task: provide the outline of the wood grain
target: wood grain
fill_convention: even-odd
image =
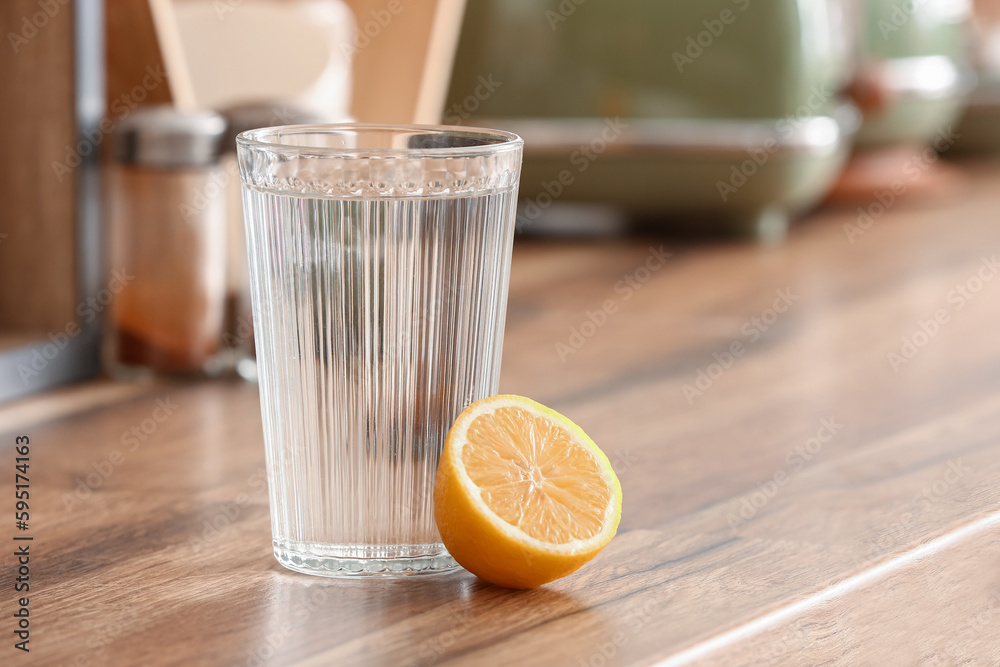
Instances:
[[[0,108],[0,123],[9,130],[4,140],[4,151],[0,166],[0,196],[5,205],[0,217],[0,329],[6,334],[27,334],[58,330],[73,320],[76,297],[76,235],[74,162],[67,164],[77,145],[74,109],[73,3],[55,3],[46,13],[35,0],[6,0],[0,4],[0,26],[5,42],[0,50],[0,70],[3,74],[4,101]],[[63,169],[53,169],[60,162]]]
[[[995,630],[1000,614],[1000,512],[933,541],[884,564],[763,617],[687,652],[690,657],[705,652],[706,658],[688,663],[694,665],[728,664],[733,666],[790,663],[798,656],[808,655],[810,664],[891,665],[997,665]],[[683,654],[667,661],[685,665]],[[953,536],[960,544],[951,544]]]
[[[174,100],[171,90],[171,81],[160,46],[150,0],[112,0],[107,3],[105,14],[106,46],[106,99],[108,117],[117,122],[137,106],[155,104],[171,104]]]
[[[519,241],[515,247],[501,391],[531,395],[576,419],[609,454],[624,487],[621,532],[593,562],[566,579],[533,591],[504,591],[462,572],[432,579],[353,581],[319,579],[284,571],[271,556],[257,387],[226,383],[129,385],[115,397],[104,384],[78,388],[78,405],[66,394],[19,403],[0,422],[0,447],[9,461],[15,433],[32,437],[33,559],[32,664],[459,665],[1000,664],[1000,585],[996,545],[1000,530],[1000,280],[990,274],[1000,241],[998,166],[966,167],[962,195],[946,202],[902,199],[851,244],[843,226],[858,222],[855,210],[816,214],[776,249],[742,245],[683,246],[655,237],[570,242]],[[940,310],[949,317],[895,372],[887,358]],[[726,362],[699,396],[684,392],[715,364]],[[672,254],[656,271],[643,271],[652,249]],[[792,301],[784,313],[769,314],[782,292]],[[975,287],[979,287],[958,305],[955,286]],[[744,352],[726,361],[734,341]],[[593,317],[610,300],[611,315]],[[11,497],[6,476],[0,496]],[[10,590],[10,566],[1,585]]]

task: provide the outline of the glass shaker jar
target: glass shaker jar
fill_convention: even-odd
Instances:
[[[136,109],[120,123],[114,135],[114,162],[109,173],[109,268],[120,276],[119,283],[124,285],[112,301],[104,341],[105,368],[112,376],[129,377],[146,372],[161,374],[212,374],[218,371],[218,355],[223,323],[226,268],[226,201],[220,151],[225,128],[224,118],[212,112],[184,113],[166,105]]]

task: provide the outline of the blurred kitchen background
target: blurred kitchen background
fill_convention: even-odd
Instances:
[[[6,0],[0,5],[2,117],[9,134],[3,144],[0,227],[0,401],[99,374],[128,378],[151,374],[255,377],[235,143],[237,132],[262,126],[345,121],[479,125],[514,130],[526,140],[517,232],[554,239],[640,232],[712,243],[778,243],[816,207],[843,207],[854,212],[844,234],[863,233],[897,199],[962,197],[962,160],[990,160],[1000,153],[1000,2],[990,0],[513,0]]]

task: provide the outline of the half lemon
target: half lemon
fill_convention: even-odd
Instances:
[[[513,395],[497,395],[474,402],[461,413],[447,435],[435,482],[435,519],[445,546],[458,563],[476,575],[501,586],[523,589],[538,586],[572,573],[594,557],[615,536],[621,513],[622,488],[607,457],[577,425],[562,415],[530,399]]]

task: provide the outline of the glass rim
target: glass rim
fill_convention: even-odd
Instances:
[[[237,135],[236,142],[240,148],[256,148],[270,153],[300,156],[325,157],[395,157],[411,159],[416,158],[474,157],[497,154],[520,149],[523,145],[523,139],[515,133],[502,130],[469,126],[418,124],[346,123],[300,124],[267,127],[244,131]],[[334,134],[350,132],[362,133],[367,132],[424,133],[483,140],[482,144],[466,146],[397,148],[373,148],[312,146],[278,141],[266,141],[267,137],[279,137],[283,135]]]

